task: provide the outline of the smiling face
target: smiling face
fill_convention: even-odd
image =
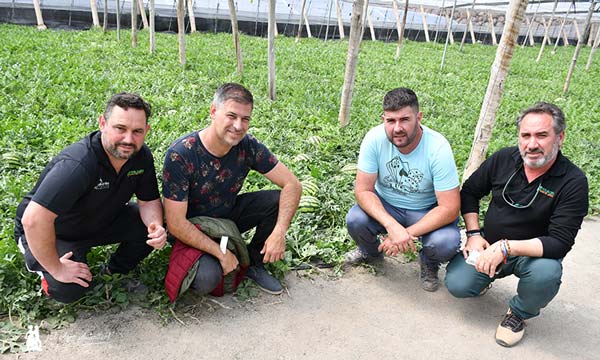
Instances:
[[[111,162],[124,163],[140,151],[149,128],[144,110],[140,109],[130,108],[126,110],[118,106],[114,106],[108,119],[101,114],[99,120],[99,126],[102,134],[101,139],[103,147],[108,155]]]
[[[210,110],[210,115],[212,119],[212,126],[217,139],[221,146],[230,148],[237,145],[244,137],[248,130],[250,122],[252,110],[252,104],[243,104],[230,99],[219,105],[212,104]]]
[[[405,106],[398,110],[394,111],[383,111],[382,119],[388,140],[396,146],[401,152],[405,154],[409,153],[416,148],[421,137],[422,131],[421,125],[422,113],[414,109],[410,106]]]
[[[524,163],[528,167],[532,169],[539,169],[551,166],[556,158],[559,150],[564,140],[564,131],[557,135],[553,126],[553,120],[551,115],[546,113],[528,113],[522,120],[520,124],[518,142],[519,150]]]

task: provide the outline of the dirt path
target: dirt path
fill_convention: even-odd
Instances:
[[[502,279],[482,298],[461,300],[453,298],[444,287],[434,293],[426,293],[419,288],[417,263],[404,264],[387,258],[381,273],[376,275],[364,268],[352,269],[337,280],[330,280],[325,274],[291,273],[286,278],[288,293],[278,296],[262,294],[250,302],[239,303],[229,295],[223,298],[202,298],[186,297],[189,312],[177,314],[184,324],[174,321],[165,326],[153,311],[134,308],[115,314],[82,316],[70,327],[42,337],[44,350],[39,353],[6,356],[18,359],[75,359],[79,360],[130,359],[441,359],[600,359],[600,287],[597,280],[600,258],[597,235],[600,231],[600,222],[589,220],[584,225],[574,249],[564,261],[563,285],[558,295],[538,317],[529,321],[523,342],[513,349],[502,348],[494,342],[494,331],[516,289],[516,278]]]

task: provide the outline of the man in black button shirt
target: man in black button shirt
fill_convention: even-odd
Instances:
[[[483,293],[494,280],[513,274],[520,278],[517,293],[509,302],[509,310],[496,330],[496,342],[504,346],[512,346],[520,341],[524,333],[525,320],[539,315],[540,309],[546,306],[559,291],[562,273],[562,259],[572,248],[575,238],[588,209],[588,183],[584,173],[559,152],[565,137],[565,118],[561,110],[553,104],[539,103],[524,111],[517,120],[518,134],[518,147],[505,148],[490,156],[465,182],[461,191],[461,211],[467,229],[467,242],[462,254],[457,255],[447,267],[446,285],[451,294],[457,297],[473,297]],[[491,199],[484,221],[484,228],[479,227],[479,201],[491,192]]]
[[[32,191],[24,197],[17,209],[15,225],[15,236],[29,270],[38,273],[42,278],[42,286],[46,294],[58,301],[68,303],[80,299],[89,288],[93,277],[85,259],[92,246],[121,243],[105,268],[108,273],[128,273],[155,248],[162,249],[166,240],[166,233],[163,227],[163,214],[152,155],[144,140],[149,128],[150,106],[137,94],[120,93],[111,98],[99,120],[100,131],[95,131],[80,141],[65,148],[46,166]],[[134,193],[138,204],[128,203]]]

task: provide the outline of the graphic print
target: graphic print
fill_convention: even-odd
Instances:
[[[417,169],[411,169],[409,164],[398,157],[396,157],[389,161],[386,165],[389,175],[385,176],[384,181],[384,185],[391,188],[395,191],[401,194],[415,193],[418,192],[420,182],[423,178],[423,173]]]

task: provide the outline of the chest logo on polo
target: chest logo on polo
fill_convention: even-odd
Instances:
[[[103,180],[100,176],[98,184],[94,187],[94,190],[108,190],[110,187],[110,183],[107,181],[103,181]]]
[[[131,170],[127,173],[127,177],[135,176],[140,175],[142,175],[144,173],[144,169],[137,169],[135,170]]]
[[[542,186],[539,187],[539,192],[551,198],[554,198],[555,194],[555,192],[546,188]]]
[[[384,181],[385,186],[389,187],[402,194],[414,193],[418,192],[420,184],[424,175],[419,169],[411,169],[409,164],[398,157],[395,157],[385,165],[389,175],[385,176]]]

